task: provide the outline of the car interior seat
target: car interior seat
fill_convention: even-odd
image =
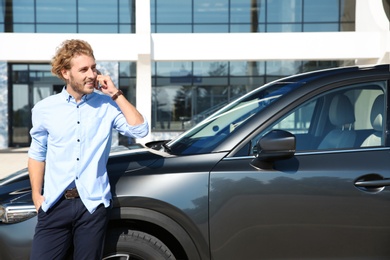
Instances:
[[[383,119],[384,113],[384,94],[380,94],[375,100],[372,106],[370,117],[371,124],[373,129],[374,129],[374,132],[364,140],[361,146],[363,147],[366,146],[379,146],[383,144],[383,123],[384,117]]]
[[[334,127],[324,138],[317,149],[349,148],[354,147],[355,142],[356,138],[356,133],[353,128],[353,125],[355,121],[355,115],[353,106],[348,97],[342,94],[333,97],[329,109],[329,119],[331,123]]]

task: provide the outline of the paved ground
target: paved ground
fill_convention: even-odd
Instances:
[[[27,154],[28,148],[10,148],[8,149],[0,149],[0,179],[1,179],[10,174],[17,171],[27,167],[28,154],[27,156]]]

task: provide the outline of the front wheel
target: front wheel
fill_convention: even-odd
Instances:
[[[177,260],[166,245],[157,238],[151,235],[144,232],[132,230],[128,230],[124,232],[121,230],[114,230],[108,232],[106,238],[106,243],[104,251],[104,255],[103,260],[173,260]]]

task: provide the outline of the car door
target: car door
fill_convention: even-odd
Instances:
[[[390,186],[390,149],[386,141],[387,99],[387,81],[374,81],[360,84],[352,84],[329,89],[309,100],[303,102],[281,117],[277,118],[270,115],[271,120],[266,128],[253,135],[244,147],[253,147],[247,156],[231,156],[221,161],[211,172],[210,183],[210,246],[213,259],[390,259]],[[294,134],[296,142],[296,152],[292,158],[286,159],[276,157],[260,163],[253,155],[257,153],[255,143],[273,130],[281,130]],[[366,141],[371,137],[374,141],[370,143]]]

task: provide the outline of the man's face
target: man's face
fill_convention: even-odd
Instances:
[[[71,88],[74,92],[80,95],[89,94],[93,92],[96,84],[97,71],[96,70],[96,64],[94,58],[89,56],[84,55],[80,55],[73,58],[71,62],[71,69],[64,72],[63,75],[67,81],[67,86]]]

